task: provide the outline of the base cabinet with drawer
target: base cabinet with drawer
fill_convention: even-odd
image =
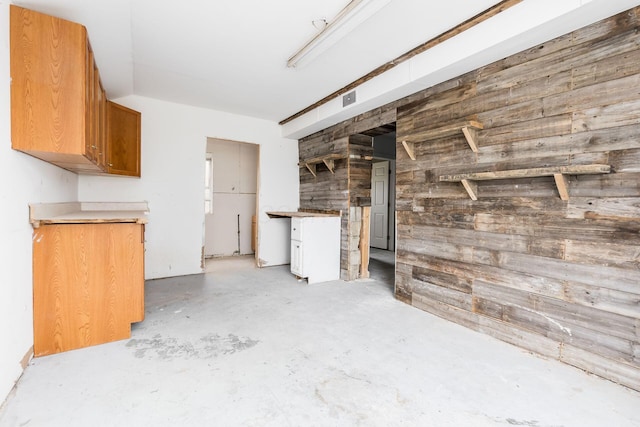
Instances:
[[[340,244],[341,220],[339,216],[315,216],[297,217],[293,216],[291,220],[291,272],[296,276],[307,279],[308,283],[313,283],[338,280],[340,276]]]

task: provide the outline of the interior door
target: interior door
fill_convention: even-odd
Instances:
[[[389,209],[389,161],[381,161],[373,163],[372,168],[371,197],[370,246],[382,249],[388,249],[388,219]]]

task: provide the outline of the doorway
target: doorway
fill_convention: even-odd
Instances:
[[[205,160],[205,203],[204,258],[222,257],[254,254],[256,250],[257,225],[256,220],[259,146],[255,144],[208,138]]]
[[[393,290],[395,283],[395,240],[396,236],[395,197],[395,171],[396,143],[395,122],[371,130],[364,133],[371,136],[374,150],[372,163],[371,178],[371,204],[370,227],[370,254],[369,267],[370,277],[387,284]]]

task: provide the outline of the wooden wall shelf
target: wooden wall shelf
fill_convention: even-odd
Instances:
[[[331,173],[334,173],[335,165],[335,160],[348,158],[351,159],[356,159],[371,160],[374,158],[371,156],[354,154],[347,156],[347,154],[335,153],[325,155],[299,161],[299,167],[306,167],[315,178],[317,175],[316,166],[319,164],[324,163],[325,165]]]
[[[299,167],[306,167],[315,178],[317,175],[316,170],[316,166],[321,163],[325,164],[331,173],[334,173],[335,164],[335,160],[339,159],[346,158],[346,154],[334,153],[321,156],[300,161]]]
[[[611,173],[611,165],[597,164],[592,165],[580,165],[549,167],[533,168],[501,171],[483,172],[449,175],[441,175],[438,181],[445,182],[461,182],[472,200],[477,200],[477,185],[474,181],[540,177],[553,176],[559,193],[562,200],[568,200],[568,181],[566,176],[569,175],[604,174]]]
[[[459,132],[463,133],[469,146],[473,152],[478,152],[477,135],[478,130],[483,129],[483,124],[477,121],[471,120],[467,120],[463,122],[458,122],[437,128],[432,129],[425,132],[420,133],[421,140],[412,142],[404,140],[402,142],[403,147],[412,160],[416,160],[415,153],[415,144],[434,139],[454,135]]]

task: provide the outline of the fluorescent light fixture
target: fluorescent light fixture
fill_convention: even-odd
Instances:
[[[294,67],[301,66],[309,62],[328,49],[338,41],[376,13],[392,0],[351,0],[347,6],[338,13],[334,19],[330,22],[316,35],[287,60],[287,67]]]

